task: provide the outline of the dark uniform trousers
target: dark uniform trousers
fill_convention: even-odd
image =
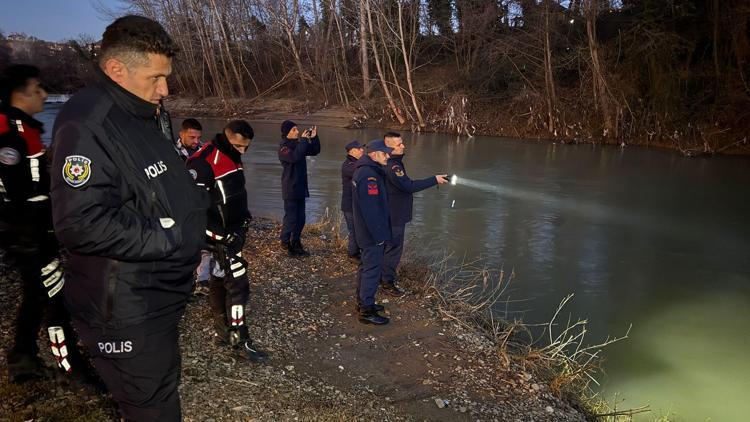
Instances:
[[[394,283],[396,280],[397,268],[401,260],[403,250],[405,234],[405,225],[395,225],[391,227],[391,240],[385,242],[382,275],[382,281],[388,283]]]
[[[347,251],[349,256],[354,256],[359,254],[359,247],[356,240],[354,220],[353,211],[342,211],[346,223],[348,234],[348,240]]]
[[[121,416],[125,421],[150,422],[169,422],[181,420],[180,398],[178,392],[181,360],[179,350],[178,333],[178,324],[182,316],[182,312],[142,324],[117,330],[91,327],[85,322],[79,319],[74,319],[74,324],[91,355],[95,368],[120,408]]]
[[[281,236],[281,240],[285,242],[292,241],[297,241],[301,239],[301,234],[305,225],[305,198],[300,198],[298,199],[284,199],[284,211],[283,224]]]
[[[230,268],[224,268],[227,263],[220,263],[218,260],[214,263],[225,272],[223,277],[211,276],[209,283],[210,292],[209,299],[210,307],[215,318],[224,318],[220,321],[224,326],[228,326],[232,320],[232,306],[237,305],[246,306],[249,298],[249,281],[244,264],[238,267],[234,271]],[[237,277],[233,274],[241,272]]]
[[[366,306],[373,306],[375,303],[375,298],[380,282],[383,265],[384,249],[384,244],[363,247],[359,267],[357,285],[357,296],[361,305]]]

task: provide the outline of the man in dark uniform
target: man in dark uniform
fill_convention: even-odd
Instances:
[[[179,393],[180,359],[178,324],[183,315],[192,285],[192,274],[198,263],[205,239],[207,195],[197,187],[169,140],[162,133],[156,114],[159,101],[168,94],[167,80],[175,50],[173,41],[158,23],[143,17],[130,15],[117,19],[104,31],[95,81],[68,101],[58,115],[53,133],[52,198],[54,224],[59,240],[69,253],[64,296],[75,326],[91,354],[96,368],[119,406],[123,419],[137,421],[179,421],[181,417]]]
[[[344,216],[348,232],[348,246],[347,250],[349,258],[354,260],[359,261],[361,257],[358,245],[356,241],[353,218],[352,203],[352,179],[355,169],[355,164],[364,154],[364,148],[359,142],[355,140],[346,145],[347,156],[343,163],[341,168],[342,186],[341,209]]]
[[[215,338],[218,344],[229,345],[237,356],[255,362],[266,361],[266,353],[254,347],[249,337],[245,317],[245,308],[249,294],[249,283],[247,273],[247,263],[241,255],[246,238],[248,224],[250,220],[242,159],[254,135],[252,127],[245,120],[236,120],[228,123],[222,133],[216,135],[211,143],[204,146],[188,160],[187,165],[197,184],[209,192],[212,204],[208,211],[208,224],[206,233],[210,247],[214,252],[214,265],[209,285],[209,298],[214,321]]]
[[[304,256],[308,255],[301,243],[301,235],[305,222],[305,198],[309,197],[307,174],[307,166],[306,157],[318,155],[322,149],[317,134],[317,128],[314,126],[300,133],[297,126],[294,122],[287,120],[282,123],[281,128],[282,139],[279,146],[278,157],[283,167],[282,178],[282,195],[284,202],[284,213],[283,224],[280,238],[282,246],[292,256]]]
[[[0,81],[0,182],[0,245],[20,273],[22,286],[22,297],[15,324],[14,342],[7,354],[9,381],[18,382],[46,376],[48,372],[38,356],[37,335],[45,317],[53,353],[60,368],[86,383],[88,365],[76,346],[77,336],[70,324],[70,319],[59,293],[65,283],[56,239],[53,233],[49,192],[49,177],[46,151],[41,139],[44,125],[31,116],[42,111],[47,94],[40,84],[38,68],[27,65],[13,65],[6,69]]]
[[[189,118],[182,121],[179,137],[175,144],[175,147],[183,160],[186,160],[201,148],[202,125],[195,118]]]
[[[391,238],[385,245],[384,260],[381,287],[384,293],[393,296],[401,296],[405,293],[396,283],[397,268],[401,260],[405,235],[405,225],[412,220],[413,194],[439,184],[445,184],[449,182],[445,174],[418,180],[411,180],[406,172],[403,161],[405,147],[401,135],[395,132],[387,132],[384,137],[385,144],[394,150],[385,168],[386,173],[390,220],[392,233]]]
[[[366,324],[384,325],[390,322],[388,318],[380,315],[379,312],[384,310],[383,306],[375,303],[375,297],[381,277],[384,252],[384,245],[391,237],[391,232],[388,214],[388,200],[385,189],[385,175],[382,167],[387,163],[389,155],[393,150],[385,145],[382,140],[373,140],[366,145],[367,154],[357,161],[352,183],[353,187],[353,211],[356,239],[362,253],[357,276],[357,308],[359,321]]]

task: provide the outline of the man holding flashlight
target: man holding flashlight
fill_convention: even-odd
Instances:
[[[401,135],[395,132],[389,132],[384,135],[384,143],[393,150],[385,168],[391,231],[391,238],[385,245],[382,277],[380,286],[385,294],[398,297],[403,296],[404,291],[397,286],[396,281],[397,268],[401,259],[405,234],[405,225],[412,220],[413,194],[439,184],[449,183],[447,175],[443,174],[418,180],[412,180],[406,173],[403,161],[405,147]]]

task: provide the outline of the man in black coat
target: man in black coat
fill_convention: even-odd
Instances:
[[[346,144],[347,157],[342,164],[341,170],[342,186],[341,209],[344,216],[348,232],[348,245],[347,250],[349,258],[359,262],[360,254],[359,247],[356,240],[353,218],[352,197],[352,179],[355,169],[355,164],[364,154],[364,147],[356,140]]]
[[[241,253],[246,240],[248,225],[252,217],[249,211],[242,158],[255,134],[250,124],[243,120],[234,120],[227,124],[222,133],[218,133],[210,143],[204,146],[187,161],[187,167],[199,186],[207,190],[211,197],[211,205],[208,211],[207,239],[214,256],[209,285],[209,299],[214,321],[214,338],[218,344],[231,347],[234,354],[242,359],[257,362],[266,361],[267,354],[253,346],[246,323],[245,310],[249,295],[249,282],[247,274],[247,263]]]
[[[41,85],[39,68],[28,65],[10,65],[0,79],[0,246],[6,253],[5,257],[19,273],[21,278],[22,295],[15,323],[15,337],[6,357],[10,382],[20,382],[49,375],[47,369],[38,356],[37,337],[43,322],[47,324],[53,354],[59,367],[79,381],[89,384],[89,366],[78,350],[76,333],[70,325],[70,319],[60,293],[65,282],[57,242],[53,232],[49,194],[50,179],[46,150],[42,142],[43,124],[31,116],[42,111],[47,94]],[[60,346],[67,342],[66,348]]]
[[[446,174],[437,175],[423,179],[413,180],[407,175],[403,161],[405,147],[401,135],[395,132],[387,132],[384,137],[385,144],[394,149],[385,168],[387,182],[386,186],[388,194],[390,219],[392,234],[391,238],[385,245],[381,288],[383,292],[392,296],[401,296],[405,293],[396,283],[397,268],[400,262],[403,250],[406,224],[412,220],[413,194],[439,184],[445,184],[449,182]]]
[[[305,224],[305,198],[309,197],[306,157],[319,155],[321,148],[320,141],[317,135],[317,128],[314,126],[300,133],[298,127],[294,122],[287,120],[282,123],[281,128],[282,139],[279,146],[278,157],[283,167],[282,178],[282,195],[284,202],[284,213],[283,224],[280,238],[282,246],[292,256],[304,256],[308,255],[301,243],[301,234]]]
[[[151,421],[179,421],[181,417],[179,393],[180,359],[178,324],[183,315],[192,285],[192,274],[200,259],[200,253],[205,244],[207,195],[198,188],[175,151],[172,142],[162,134],[156,115],[159,101],[168,94],[167,82],[176,46],[158,22],[132,15],[119,18],[106,28],[101,44],[96,81],[78,93],[66,103],[56,119],[53,140],[54,151],[51,176],[51,192],[54,224],[58,238],[69,254],[63,292],[75,326],[92,356],[95,366],[118,405],[124,420]]]
[[[374,302],[381,276],[385,243],[392,237],[388,213],[388,200],[385,187],[385,175],[383,169],[392,150],[381,140],[372,140],[366,146],[367,153],[357,161],[353,179],[353,212],[356,238],[362,253],[357,275],[357,304],[358,318],[361,323],[380,325],[387,324],[389,319],[379,314],[385,307]]]

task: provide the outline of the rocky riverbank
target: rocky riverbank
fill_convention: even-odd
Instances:
[[[278,246],[279,225],[271,220],[257,219],[252,224],[245,253],[250,264],[251,296],[249,305],[251,334],[257,344],[271,353],[270,363],[259,366],[237,361],[227,350],[215,346],[210,340],[208,300],[202,298],[190,303],[180,329],[183,363],[181,394],[185,421],[373,420],[498,421],[584,421],[585,416],[552,393],[554,389],[519,365],[499,359],[498,347],[485,335],[439,313],[431,296],[413,287],[404,298],[383,300],[392,323],[381,327],[365,326],[356,321],[353,302],[355,265],[345,258],[338,235],[320,225],[307,228],[303,239],[312,256],[304,259],[290,258]],[[0,306],[2,335],[0,363],[2,370],[0,420],[102,420],[114,416],[112,404],[103,396],[83,396],[73,388],[52,382],[35,382],[17,386],[8,384],[5,375],[5,352],[13,336],[12,322],[19,296],[18,284],[7,270],[0,275]],[[403,284],[416,286],[414,279]]]

